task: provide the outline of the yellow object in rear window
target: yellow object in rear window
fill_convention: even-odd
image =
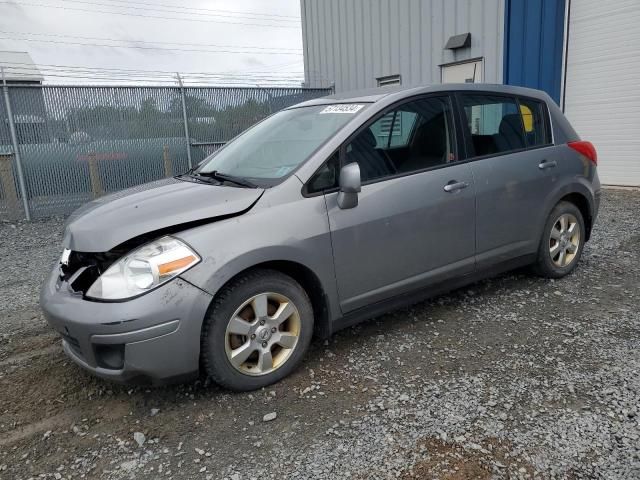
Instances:
[[[529,133],[533,131],[533,115],[531,110],[528,106],[520,104],[521,115],[522,115],[525,132]]]

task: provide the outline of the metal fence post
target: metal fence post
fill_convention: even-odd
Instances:
[[[22,198],[25,215],[27,221],[31,221],[31,217],[25,182],[23,174],[22,166],[14,120],[10,102],[9,91],[4,73],[4,69],[0,66],[0,74],[2,78],[4,97],[6,108],[11,139],[13,146],[16,163],[16,167],[20,191]]]
[[[183,83],[179,73],[176,73],[179,86],[180,90],[182,107],[184,127],[184,131],[186,142],[187,156],[188,164],[189,168],[192,168],[191,148],[191,144],[188,123],[186,104],[184,89]]]

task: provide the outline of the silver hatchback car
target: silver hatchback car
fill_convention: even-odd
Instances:
[[[159,383],[203,374],[232,390],[254,390],[284,378],[300,364],[314,334],[323,336],[383,312],[515,267],[532,265],[538,274],[557,279],[575,269],[598,212],[600,192],[595,148],[580,139],[554,102],[542,91],[495,85],[441,85],[404,89],[366,91],[305,102],[275,114],[252,127],[188,173],[99,198],[73,213],[66,226],[62,257],[41,291],[41,305],[51,326],[61,334],[64,351],[81,367],[110,380]]]

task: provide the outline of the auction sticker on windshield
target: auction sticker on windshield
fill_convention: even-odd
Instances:
[[[352,114],[357,112],[365,106],[362,104],[338,104],[334,105],[330,105],[324,108],[319,114],[336,113],[341,113]]]

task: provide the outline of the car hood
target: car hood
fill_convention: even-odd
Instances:
[[[75,211],[67,221],[63,242],[65,248],[81,252],[106,252],[126,241],[142,234],[165,229],[183,226],[187,229],[190,223],[214,220],[219,217],[225,217],[241,213],[253,206],[263,193],[264,189],[240,188],[215,184],[211,185],[169,178],[145,184],[108,195],[92,201]]]

